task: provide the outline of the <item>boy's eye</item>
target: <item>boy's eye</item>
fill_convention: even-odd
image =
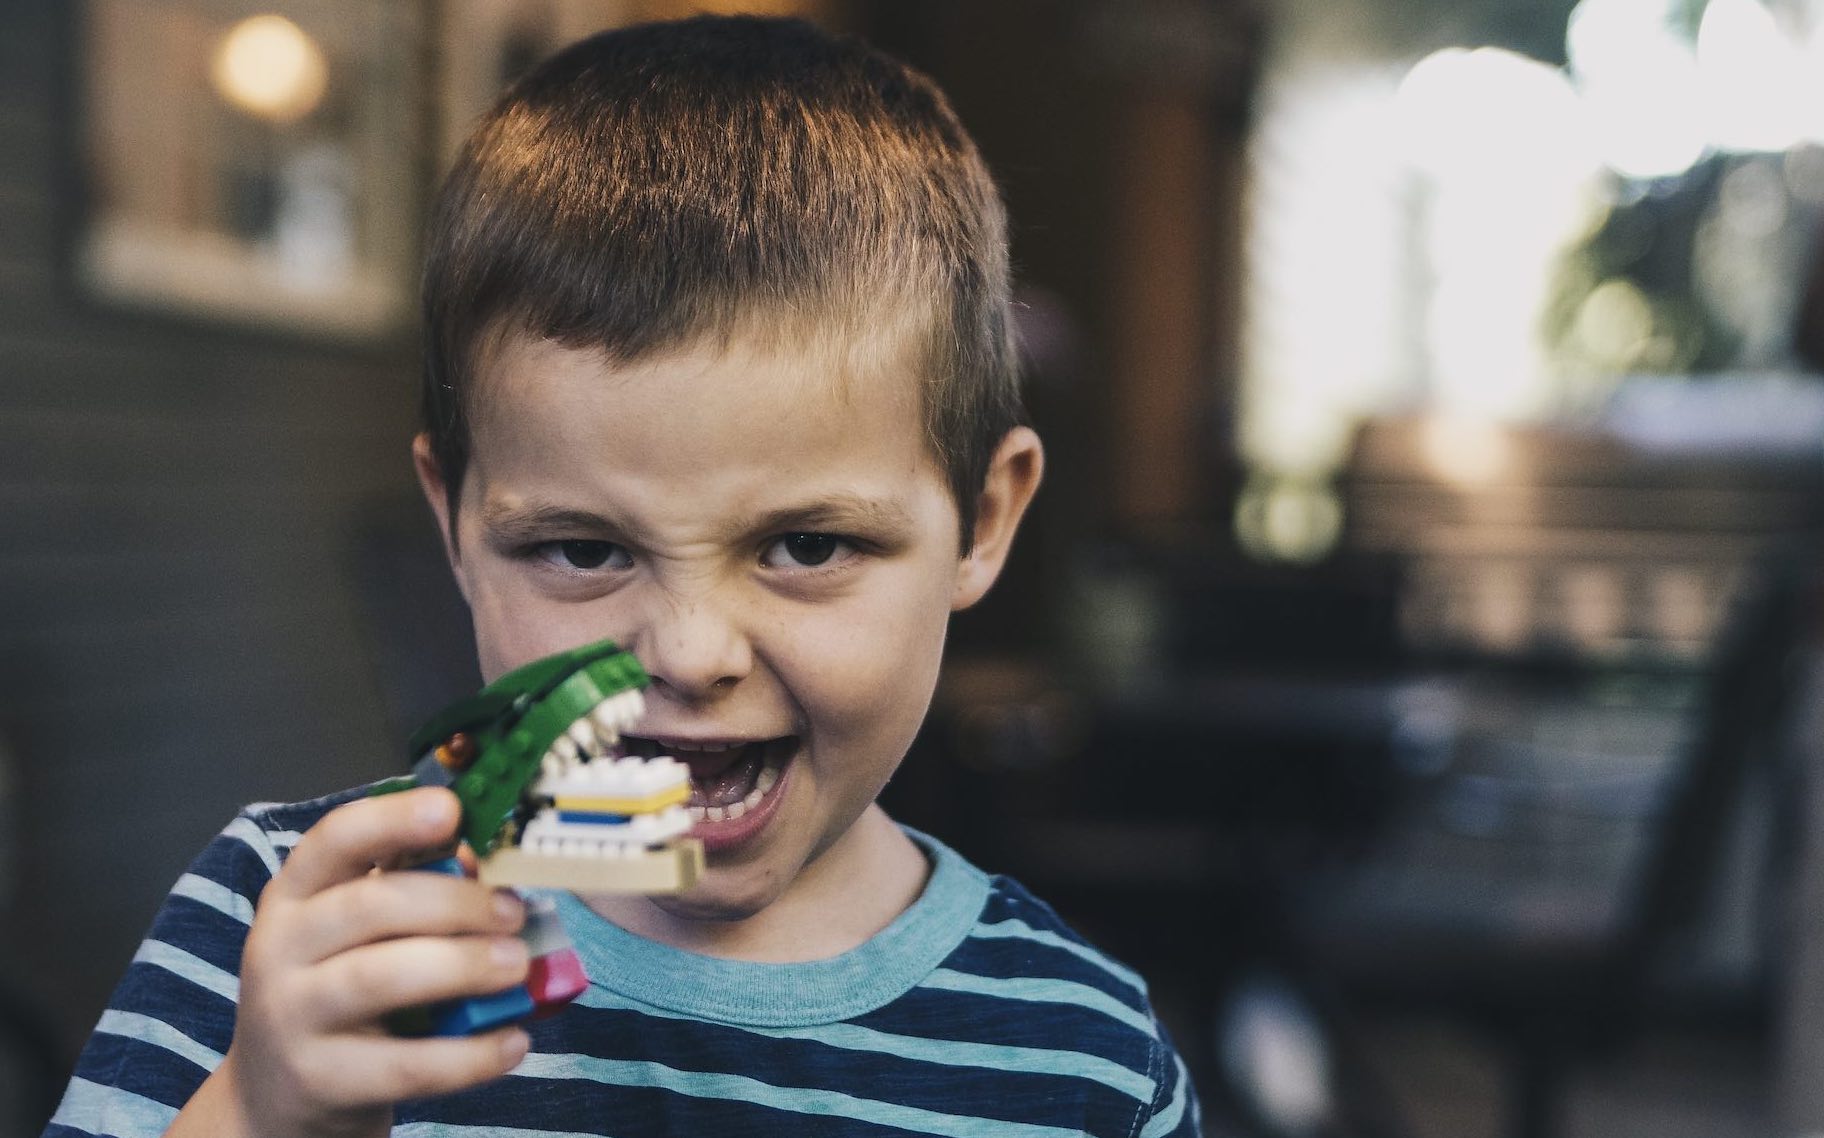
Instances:
[[[770,567],[819,567],[830,561],[845,544],[843,539],[833,535],[820,533],[792,533],[776,539],[763,555],[762,561]]]
[[[558,567],[576,570],[592,570],[608,566],[615,568],[624,567],[630,560],[625,550],[614,543],[600,540],[573,539],[545,543],[536,550],[542,558]]]

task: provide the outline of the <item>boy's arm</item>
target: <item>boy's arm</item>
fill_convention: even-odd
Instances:
[[[173,1138],[194,1135],[358,1136],[387,1134],[395,1101],[449,1093],[504,1075],[524,1057],[528,1037],[515,1026],[471,1037],[407,1039],[391,1035],[382,1023],[386,1014],[450,999],[496,992],[525,980],[526,948],[515,934],[524,918],[521,902],[466,879],[426,873],[373,874],[371,868],[452,843],[459,819],[456,800],[445,790],[422,790],[353,802],[332,812],[308,832],[263,895],[243,953],[241,996],[232,1044],[223,1060],[165,1133]]]
[[[525,952],[515,932],[523,916],[516,899],[501,899],[474,881],[428,873],[371,874],[371,866],[450,844],[459,811],[447,791],[427,790],[357,801],[330,812],[304,834],[281,869],[269,834],[244,814],[181,879],[93,1036],[46,1138],[99,1134],[120,1136],[386,1134],[396,1100],[457,1089],[506,1073],[524,1052],[524,1036],[515,1029],[464,1039],[399,1039],[388,1034],[380,1021],[391,1009],[506,989],[525,977]]]

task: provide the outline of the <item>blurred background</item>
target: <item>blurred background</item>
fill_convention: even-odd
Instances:
[[[615,24],[706,10],[792,12],[865,36],[933,74],[976,134],[1009,199],[1031,405],[1052,459],[1036,515],[996,595],[957,621],[946,682],[888,804],[990,869],[1019,875],[1095,939],[1144,972],[1204,1094],[1211,1136],[1804,1135],[1824,1132],[1824,855],[1812,836],[1824,796],[1824,626],[1817,607],[1824,500],[1824,0],[85,0],[0,1],[0,1134],[35,1134],[163,892],[244,802],[306,798],[397,771],[417,721],[477,682],[466,627],[406,461],[415,408],[414,271],[425,201],[454,144],[507,80],[569,38]]]

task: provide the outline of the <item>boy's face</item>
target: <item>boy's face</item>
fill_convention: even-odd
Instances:
[[[640,732],[650,749],[689,762],[710,872],[692,893],[664,904],[682,917],[734,920],[757,912],[785,894],[814,861],[837,849],[902,759],[925,713],[936,679],[949,613],[976,600],[992,582],[1038,474],[1036,438],[1013,472],[1030,474],[1003,506],[988,501],[975,552],[958,557],[958,513],[925,443],[916,378],[887,366],[860,377],[815,356],[733,349],[682,351],[632,365],[525,337],[510,337],[478,367],[471,455],[456,521],[455,571],[473,612],[482,671],[489,678],[554,651],[609,637],[635,652],[654,679]],[[417,453],[427,494],[449,533],[442,488],[422,438]]]

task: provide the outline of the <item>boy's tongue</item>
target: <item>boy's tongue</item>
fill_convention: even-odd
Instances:
[[[689,805],[698,807],[727,806],[744,799],[754,788],[763,765],[765,748],[763,744],[756,743],[718,752],[705,752],[677,757],[687,759],[691,774],[691,791]]]

